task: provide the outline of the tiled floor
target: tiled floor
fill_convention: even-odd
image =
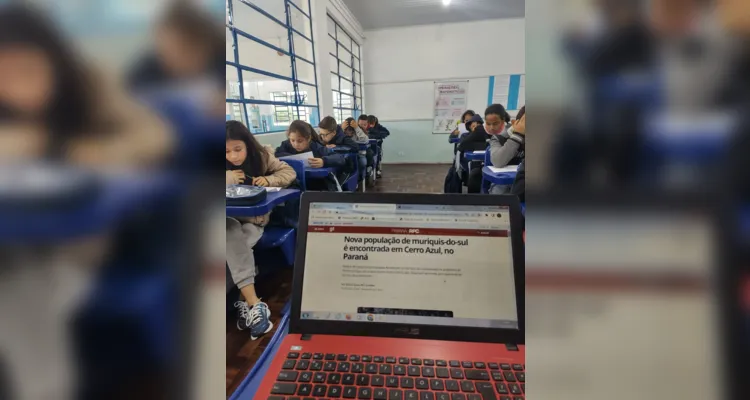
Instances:
[[[431,164],[422,164],[418,165],[383,165],[383,177],[377,181],[374,188],[367,188],[369,192],[385,193],[389,192],[412,193],[442,193],[444,178],[450,166],[446,164],[435,165]],[[249,331],[237,331],[235,313],[227,316],[226,356],[227,360],[226,371],[226,392],[228,397],[235,391],[267,346],[276,328],[261,339],[251,342]],[[267,303],[272,313],[272,321],[276,326],[281,316],[281,311],[291,294],[291,270],[286,269],[266,280],[260,280],[256,288],[259,294]]]
[[[376,182],[376,187],[371,191],[380,192],[421,193],[443,193],[444,180],[450,165],[446,164],[411,164],[407,165],[383,165],[383,177]]]

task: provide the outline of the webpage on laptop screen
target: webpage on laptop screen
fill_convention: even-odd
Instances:
[[[464,206],[385,204],[311,203],[309,216],[301,309],[301,318],[306,319],[461,326],[518,329],[510,233],[509,209],[504,206]]]

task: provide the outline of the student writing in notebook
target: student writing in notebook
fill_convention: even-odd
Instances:
[[[250,329],[251,339],[255,340],[271,330],[273,326],[269,319],[270,311],[265,303],[257,296],[254,286],[257,269],[254,258],[253,247],[260,239],[270,220],[271,212],[257,217],[226,217],[226,251],[227,265],[233,281],[241,292],[244,299],[234,304],[238,314],[237,328],[241,330]],[[289,165],[277,159],[270,148],[262,146],[242,123],[237,121],[226,121],[226,184],[250,184],[260,186],[287,187],[295,181],[296,173]]]

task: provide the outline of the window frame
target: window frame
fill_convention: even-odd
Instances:
[[[345,111],[351,112],[351,117],[356,119],[361,115],[362,105],[362,101],[361,44],[355,40],[353,36],[348,33],[330,14],[327,14],[327,31],[328,37],[334,41],[335,47],[335,53],[328,53],[336,62],[336,72],[330,71],[334,68],[328,68],[332,78],[338,79],[338,89],[331,87],[332,93],[334,115],[343,116]],[[341,74],[341,65],[342,63],[351,69],[351,76],[347,77]],[[342,99],[342,95],[351,96],[351,107],[343,107]],[[349,82],[351,89],[351,94],[341,90],[343,86],[342,81]],[[339,38],[339,32],[347,37],[341,39],[348,39],[350,50]],[[349,57],[348,62],[341,58],[340,49],[344,50],[344,57]],[[334,29],[334,35],[328,30],[332,25]],[[355,82],[357,74],[359,77],[359,82]],[[356,45],[356,55],[353,53]]]
[[[226,102],[234,109],[234,104],[240,104],[242,119],[246,126],[256,135],[283,132],[287,129],[275,129],[276,125],[282,124],[277,119],[269,131],[255,131],[251,125],[247,105],[273,105],[273,116],[275,120],[277,113],[277,106],[284,107],[291,111],[292,116],[306,116],[309,120],[314,113],[307,110],[316,110],[320,116],[318,83],[317,78],[317,66],[312,19],[311,13],[306,12],[291,0],[276,0],[283,3],[286,21],[280,20],[253,3],[253,0],[226,0],[227,7],[226,12],[226,28],[231,32],[233,53],[232,57],[227,56],[226,64],[227,68],[236,68],[239,87],[239,98],[226,98]],[[286,49],[276,46],[242,30],[234,25],[234,7],[249,7],[264,17],[269,19],[287,30],[287,36],[288,44]],[[244,64],[239,55],[238,40],[239,36],[290,57],[291,63],[291,78]],[[246,98],[242,71],[249,72],[292,83],[293,92],[283,91],[276,91],[280,93],[293,93],[291,102],[281,102],[273,100],[273,94],[270,100]],[[292,19],[292,7],[306,18],[310,31],[310,37],[308,37],[293,26]],[[297,61],[299,61],[313,66],[314,83],[297,79]],[[294,47],[295,39],[301,39],[308,41],[312,50],[312,61],[295,54]],[[303,91],[308,95],[303,97],[299,87],[300,83],[315,90],[315,104],[302,103],[303,99],[307,100],[310,96],[307,90]],[[311,10],[311,0],[301,0],[307,2],[307,9]]]

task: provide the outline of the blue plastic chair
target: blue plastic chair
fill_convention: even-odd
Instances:
[[[282,160],[292,167],[295,171],[302,190],[305,191],[306,189],[306,184],[304,164],[303,161],[297,160]]]
[[[489,182],[487,182],[483,173],[482,177],[481,186],[481,190],[480,188],[481,193],[486,194],[489,192]],[[484,165],[485,166],[491,166],[493,165],[491,161],[490,151],[490,147],[488,146],[485,152]]]
[[[261,238],[254,248],[260,250],[278,248],[282,253],[285,261],[287,265],[294,265],[295,258],[296,236],[296,231],[294,228],[284,227],[269,227],[265,229]]]

